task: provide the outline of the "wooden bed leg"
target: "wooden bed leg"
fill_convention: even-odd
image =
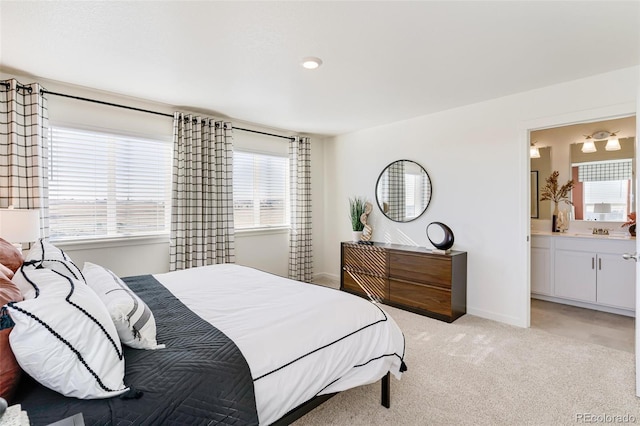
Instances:
[[[382,388],[381,389],[381,403],[385,408],[389,408],[390,406],[390,372],[388,372],[382,379],[381,384]]]

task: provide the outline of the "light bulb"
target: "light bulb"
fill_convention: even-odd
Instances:
[[[322,63],[322,59],[315,57],[306,57],[302,59],[302,63],[301,64],[304,68],[309,69],[315,69],[319,67]]]

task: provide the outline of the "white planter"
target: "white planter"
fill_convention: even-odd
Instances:
[[[352,240],[353,242],[357,242],[361,241],[362,233],[362,231],[352,231]]]

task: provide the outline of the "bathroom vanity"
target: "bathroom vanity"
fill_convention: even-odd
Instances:
[[[636,265],[634,261],[622,259],[622,253],[632,253],[636,251],[634,238],[602,235],[543,233],[533,233],[531,237],[531,296],[534,298],[620,314],[628,316],[635,316],[635,275]]]

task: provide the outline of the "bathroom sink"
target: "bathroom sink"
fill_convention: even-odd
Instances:
[[[568,236],[585,237],[600,238],[615,239],[630,239],[630,236],[625,234],[594,234],[590,232],[575,232],[571,233],[572,232],[563,234]]]

